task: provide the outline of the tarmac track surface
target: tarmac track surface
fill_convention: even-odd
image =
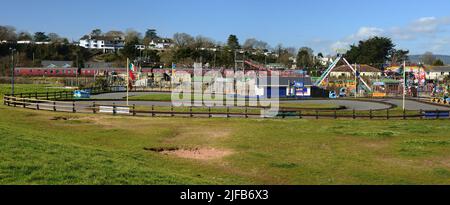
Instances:
[[[393,106],[402,107],[402,100],[393,98],[385,98],[381,99],[373,99],[361,101],[360,100],[344,99],[315,99],[301,100],[283,101],[279,102],[289,104],[287,103],[324,104],[330,104],[338,106],[344,106],[348,110],[371,110],[369,109],[376,110],[389,109]],[[91,99],[98,100],[102,100],[96,102],[96,104],[107,105],[111,105],[114,103],[117,105],[126,105],[125,101],[123,100],[126,96],[126,92],[122,92],[118,93],[107,93],[96,95],[91,96]],[[405,100],[405,106],[407,110],[437,110],[435,109],[444,110],[450,110],[450,108],[442,106],[423,103],[412,100]],[[171,106],[173,102],[147,101],[129,101],[129,105],[144,106]],[[163,92],[129,92],[129,96],[134,96],[154,94],[159,94]],[[83,101],[75,103],[77,107],[84,107],[92,105],[94,101]],[[219,107],[225,107],[223,106],[216,106]]]

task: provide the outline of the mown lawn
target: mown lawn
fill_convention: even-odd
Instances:
[[[0,109],[0,184],[450,184],[450,120],[425,121],[415,120],[397,121],[375,120],[341,120],[287,119],[283,120],[222,118],[204,119],[198,118],[130,117],[102,115],[57,113],[6,107],[2,105]],[[214,148],[216,150],[227,150],[228,155],[210,159],[195,159],[149,151],[143,148],[169,148],[172,147],[190,149]]]
[[[68,89],[63,89],[61,85],[49,84],[15,84],[14,86],[14,90],[16,94],[19,93],[41,92],[54,92],[70,90]],[[11,84],[0,84],[0,96],[2,96],[5,94],[11,94]]]

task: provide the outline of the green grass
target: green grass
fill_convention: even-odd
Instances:
[[[62,85],[50,84],[15,84],[14,87],[15,93],[21,93],[40,92],[55,92],[69,90],[62,88]],[[2,96],[6,94],[11,94],[11,84],[0,84],[0,96]]]
[[[448,120],[423,121],[419,120],[394,121],[378,120],[341,120],[287,119],[283,120],[259,119],[223,119],[219,118],[207,119],[198,118],[130,117],[102,115],[58,113],[29,110],[0,106],[0,184],[450,184],[450,128]],[[231,154],[222,158],[208,160],[190,159],[147,151],[143,149],[159,147],[194,148],[210,148],[229,150]]]

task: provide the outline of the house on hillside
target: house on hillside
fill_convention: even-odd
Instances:
[[[116,50],[124,48],[125,44],[125,40],[124,36],[98,36],[86,35],[80,39],[78,45],[85,48],[92,49],[96,49],[103,50],[104,53],[109,52],[116,51]]]
[[[381,70],[371,66],[367,65],[358,65],[356,68],[357,70],[360,74],[360,76],[371,77],[377,77],[381,76],[382,72]],[[333,69],[330,74],[331,77],[349,77],[354,76],[354,71],[347,65],[342,65]]]
[[[152,39],[149,43],[148,47],[151,49],[166,49],[172,47],[174,45],[172,39],[168,38],[160,38],[156,39]]]
[[[432,80],[443,80],[446,76],[450,76],[450,66],[438,66],[436,67],[430,67],[426,72],[426,78]]]
[[[73,67],[73,62],[71,61],[58,61],[45,60],[41,61],[42,68],[69,68]]]

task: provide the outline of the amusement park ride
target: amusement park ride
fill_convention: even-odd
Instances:
[[[358,71],[341,55],[338,55],[338,56],[329,66],[323,73],[316,82],[314,86],[321,87],[325,87],[324,84],[325,81],[332,71],[341,60],[343,60],[353,72],[355,76],[355,83],[354,87],[355,87],[354,91],[353,91],[356,98],[357,93],[357,89],[358,81],[362,82],[363,87],[362,88],[368,90],[366,91],[372,92],[372,89],[360,75]],[[344,86],[339,89],[339,96],[342,97],[346,96],[346,95],[348,88]],[[332,98],[336,98],[337,96],[335,91],[331,91],[329,97]]]

